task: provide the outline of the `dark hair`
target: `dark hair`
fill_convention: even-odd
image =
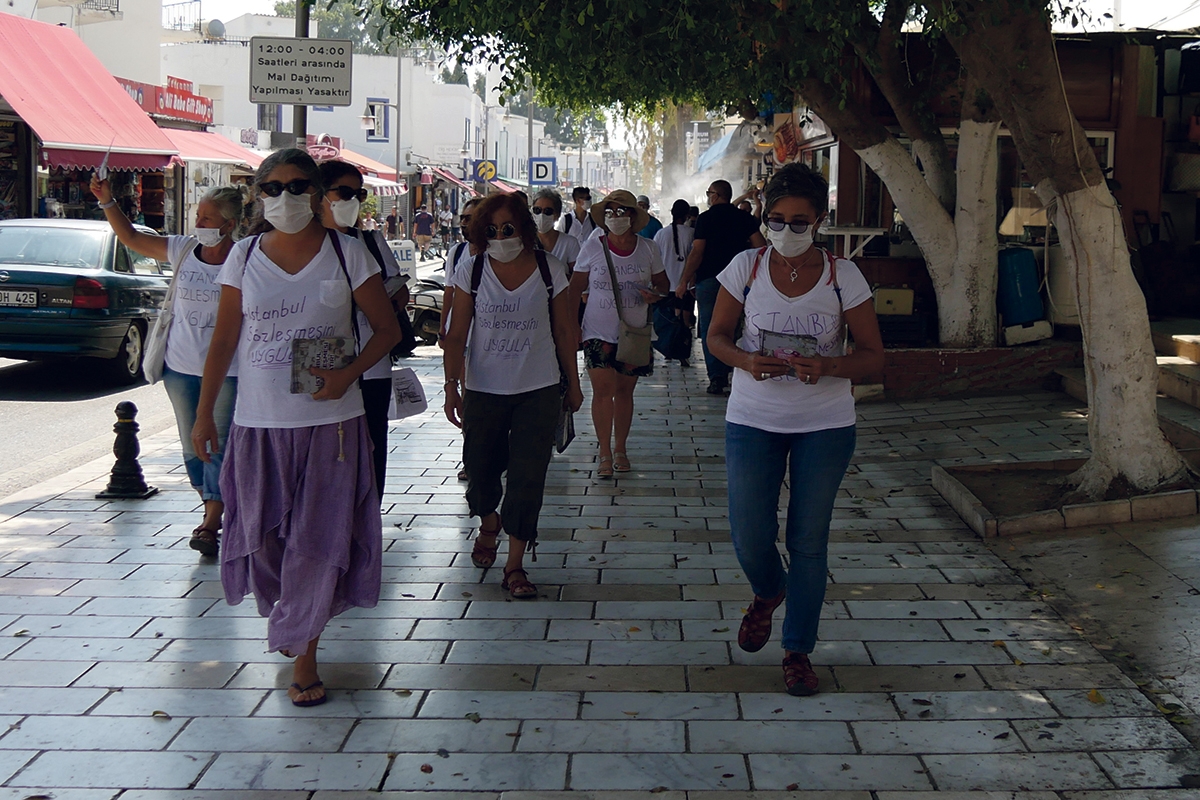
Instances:
[[[698,206],[692,205],[688,207],[687,217],[698,217],[700,214],[700,210]]]
[[[307,152],[296,148],[287,148],[275,152],[265,158],[254,174],[254,182],[255,186],[265,181],[274,170],[285,165],[295,166],[303,172],[306,179],[311,181],[318,197],[323,194],[324,185],[318,165]],[[263,208],[261,197],[256,197],[254,204],[252,221],[247,235],[256,235],[274,230],[273,226],[263,217]]]
[[[670,210],[673,223],[681,223],[685,221],[690,207],[686,200],[678,199],[672,205]]]
[[[547,200],[551,202],[555,215],[560,215],[562,211],[563,203],[561,196],[553,189],[547,187],[538,191],[534,197],[534,204],[539,200]]]
[[[359,169],[350,163],[340,160],[323,161],[319,166],[319,170],[323,186],[328,187],[345,176],[354,176],[358,178],[360,187],[363,183],[363,176]]]
[[[719,179],[712,182],[710,189],[725,201],[728,202],[732,200],[732,185],[727,181]]]
[[[486,228],[491,225],[494,214],[501,209],[509,210],[518,234],[527,250],[535,249],[537,230],[528,206],[516,193],[508,194],[500,193],[487,196],[473,214],[468,229],[468,240],[478,247],[485,247],[487,241]]]
[[[572,198],[573,200],[581,195],[585,194],[590,196],[591,192],[590,188],[582,186],[576,186],[572,191]]]
[[[827,211],[829,187],[827,181],[820,173],[805,165],[794,162],[785,165],[777,170],[767,184],[764,191],[765,197],[764,214],[769,213],[776,202],[785,197],[798,197],[808,200],[820,216]]]
[[[472,243],[470,232],[470,223],[462,224],[462,215],[467,214],[469,210],[483,202],[484,198],[480,196],[476,196],[468,199],[462,206],[459,213],[462,236],[468,243]],[[474,212],[472,212],[472,222],[474,218]]]

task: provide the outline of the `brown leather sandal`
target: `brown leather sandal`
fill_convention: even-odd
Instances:
[[[193,530],[189,544],[190,548],[206,556],[212,557],[217,555],[219,550],[219,535],[218,531],[205,527],[202,525]]]
[[[498,543],[498,537],[502,530],[502,521],[498,513],[496,528],[492,530],[487,530],[480,526],[478,536],[494,536],[492,546],[483,545],[479,537],[475,539],[471,556],[472,563],[477,567],[487,569],[494,565],[497,557]]]
[[[807,655],[795,653],[788,653],[782,663],[785,683],[789,694],[795,696],[810,696],[816,694],[819,690],[819,678],[815,672]]]
[[[528,580],[527,574],[523,568],[518,567],[504,572],[504,578],[501,584],[501,588],[508,591],[513,599],[523,600],[537,598],[538,588]]]
[[[772,613],[785,600],[786,590],[779,593],[776,597],[768,600],[755,596],[747,612],[743,618],[738,634],[738,644],[741,649],[747,652],[758,652],[769,640],[772,628]]]

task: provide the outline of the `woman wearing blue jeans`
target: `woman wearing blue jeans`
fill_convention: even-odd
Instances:
[[[119,240],[138,255],[172,263],[175,286],[172,323],[168,332],[162,380],[175,413],[186,469],[191,486],[198,492],[205,508],[202,523],[193,530],[188,546],[206,556],[216,556],[224,506],[218,484],[226,439],[234,409],[237,386],[236,369],[224,380],[214,411],[219,437],[219,447],[206,462],[196,455],[191,438],[200,392],[201,378],[215,323],[221,289],[215,280],[233,246],[235,233],[244,216],[244,196],[236,186],[211,189],[197,204],[194,235],[159,236],[136,230],[113,200],[110,182],[93,177],[91,188]]]
[[[823,222],[827,209],[828,184],[818,173],[800,164],[789,164],[776,173],[764,190],[769,246],[740,253],[717,277],[721,285],[707,338],[710,352],[735,369],[727,410],[726,453],[731,534],[737,557],[755,595],[738,632],[739,647],[751,653],[761,649],[770,638],[773,611],[786,600],[782,637],[784,681],[790,695],[812,695],[820,684],[808,657],[815,648],[826,583],[829,528],[836,494],[854,452],[856,418],[850,380],[878,372],[883,366],[883,349],[870,288],[855,265],[812,246],[812,232]],[[779,493],[786,470],[791,470],[785,536],[789,559],[786,570],[777,549]],[[847,327],[855,342],[852,353],[846,347]],[[740,338],[735,342],[735,332],[741,319],[746,321]]]

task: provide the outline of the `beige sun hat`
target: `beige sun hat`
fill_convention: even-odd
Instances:
[[[627,208],[635,212],[632,219],[630,233],[637,233],[649,223],[649,214],[638,206],[634,195],[627,190],[619,189],[608,193],[600,202],[593,204],[590,213],[593,220],[598,227],[605,228],[604,211],[609,203],[613,203],[619,206]]]

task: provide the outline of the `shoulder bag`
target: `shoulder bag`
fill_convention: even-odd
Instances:
[[[652,344],[651,340],[653,329],[649,321],[649,309],[647,308],[646,321],[640,326],[632,326],[625,322],[622,313],[622,304],[619,285],[606,237],[601,237],[601,242],[605,257],[615,300],[618,319],[618,336],[616,360],[633,367],[644,367],[652,362]]]

